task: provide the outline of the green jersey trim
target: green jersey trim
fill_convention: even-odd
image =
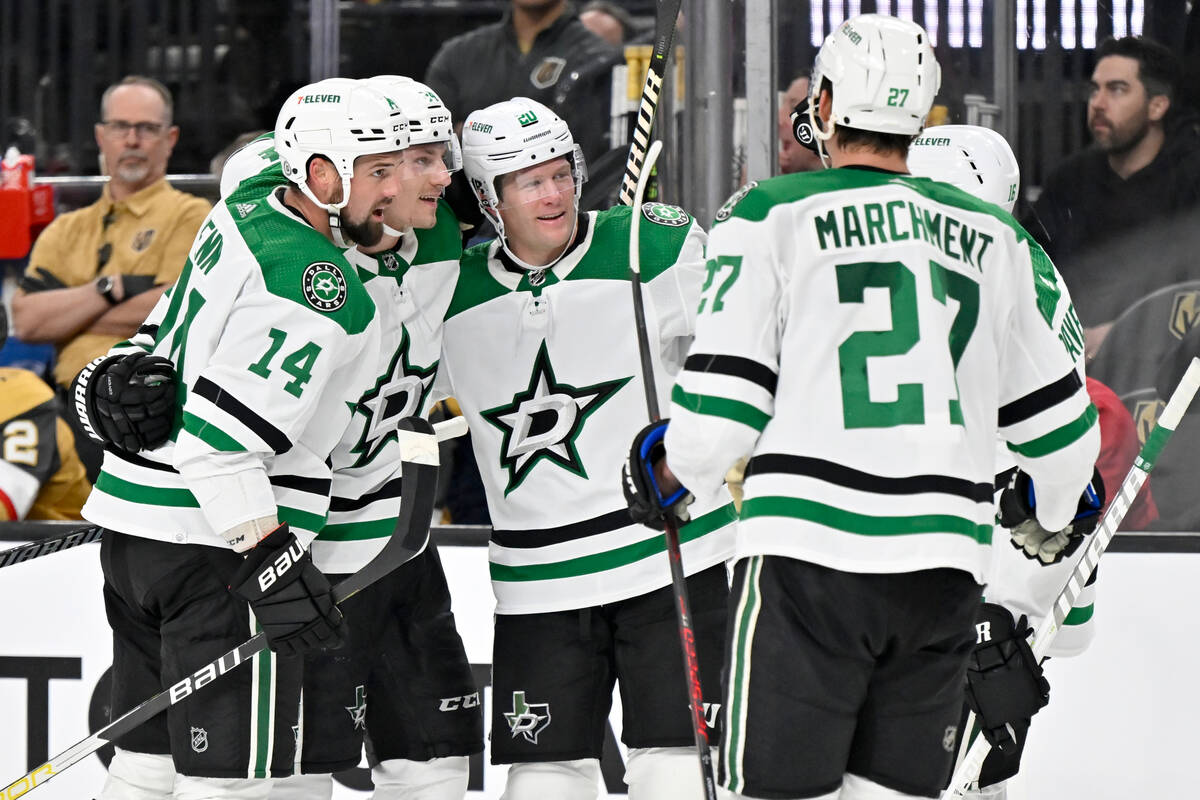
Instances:
[[[1050,432],[1025,443],[1019,444],[1007,443],[1008,449],[1021,455],[1032,458],[1038,458],[1057,451],[1071,444],[1088,432],[1097,423],[1098,413],[1096,407],[1090,402],[1086,410],[1076,419]]]
[[[284,506],[278,506],[277,509],[279,521],[304,530],[314,532],[321,531],[327,518],[326,516]]]
[[[253,778],[260,779],[269,777],[270,749],[275,688],[273,684],[275,675],[274,652],[265,648],[254,656],[254,668],[257,672],[257,696],[254,702],[254,719],[256,747],[254,754]],[[256,620],[254,625],[257,634],[261,629]]]
[[[145,486],[127,481],[102,470],[98,477],[95,488],[107,494],[119,497],[129,502],[141,504],[185,508],[199,508],[199,504],[192,493],[187,489],[177,488]]]
[[[217,451],[224,452],[244,452],[248,449],[231,436],[223,431],[213,424],[185,410],[182,415],[183,421],[183,429],[200,439]]]
[[[745,402],[708,395],[704,395],[687,392],[677,385],[672,389],[671,400],[688,410],[697,414],[720,417],[744,424],[761,433],[772,416]]]
[[[335,542],[362,541],[387,537],[391,535],[395,527],[396,521],[395,517],[379,520],[330,524],[321,529],[318,537],[321,541]]]
[[[488,268],[488,253],[492,242],[483,242],[464,251],[460,264],[460,275],[444,319],[448,320],[461,313],[495,298],[509,293],[509,289],[494,279]]]
[[[666,548],[665,536],[655,535],[643,540],[607,551],[550,563],[515,566],[494,563],[489,564],[492,581],[513,582],[548,580],[570,578],[599,573],[628,565],[663,552]],[[697,539],[732,522],[734,518],[733,504],[727,504],[703,515],[681,527],[679,533],[680,544]]]
[[[1094,604],[1088,604],[1088,606],[1072,608],[1064,620],[1063,626],[1074,626],[1081,625],[1089,621],[1093,617],[1094,611]]]
[[[872,516],[849,511],[819,502],[793,497],[765,496],[748,499],[744,502],[741,513],[742,520],[757,517],[787,517],[805,520],[850,533],[869,536],[899,536],[916,534],[945,533],[961,534],[981,544],[991,543],[993,528],[991,524],[980,524],[963,517],[945,514],[933,514],[902,516]]]

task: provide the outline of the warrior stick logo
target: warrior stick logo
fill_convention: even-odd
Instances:
[[[317,262],[309,265],[303,273],[302,288],[304,298],[312,306],[321,311],[330,312],[338,310],[344,305],[347,298],[347,284],[343,274],[337,266],[328,262]]]
[[[538,736],[550,725],[551,717],[547,703],[531,704],[526,702],[524,691],[513,691],[513,711],[504,713],[514,739],[520,734],[525,740],[534,745],[538,744]]]

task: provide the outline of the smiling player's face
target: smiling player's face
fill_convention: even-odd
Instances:
[[[559,158],[504,175],[500,180],[500,212],[508,245],[518,257],[532,265],[548,264],[562,253],[574,232],[577,212],[575,204],[575,180],[568,158]]]

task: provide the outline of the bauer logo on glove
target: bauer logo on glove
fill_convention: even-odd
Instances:
[[[1076,552],[1084,537],[1095,530],[1106,500],[1105,489],[1099,471],[1094,469],[1092,480],[1081,495],[1074,518],[1066,527],[1057,531],[1048,531],[1039,524],[1035,516],[1036,496],[1030,476],[1018,468],[1013,474],[999,499],[998,523],[1011,531],[1013,545],[1031,560],[1037,560],[1043,565],[1055,564]]]
[[[694,499],[693,495],[683,486],[665,491],[660,485],[660,468],[665,466],[665,447],[663,443],[669,420],[660,420],[645,427],[636,435],[626,462],[622,470],[622,485],[631,516],[635,521],[657,530],[662,530],[668,520],[678,526],[690,521],[688,507]]]

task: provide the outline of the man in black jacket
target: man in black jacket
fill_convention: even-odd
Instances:
[[[576,134],[587,161],[594,162],[609,148],[610,78],[612,66],[622,60],[622,52],[591,32],[581,23],[575,6],[566,0],[513,0],[501,20],[447,40],[431,61],[424,80],[439,95],[457,120],[465,119],[469,113],[514,96],[525,96],[547,105],[561,115]]]
[[[1022,220],[1050,255],[1066,281],[1087,334],[1088,356],[1094,356],[1113,322],[1133,302],[1156,289],[1189,277],[1175,273],[1191,267],[1159,252],[1168,238],[1163,232],[1181,214],[1200,204],[1200,134],[1192,112],[1172,111],[1180,76],[1179,62],[1167,48],[1142,36],[1105,40],[1096,51],[1097,62],[1090,81],[1087,121],[1095,146],[1069,158],[1049,175],[1029,218]]]

